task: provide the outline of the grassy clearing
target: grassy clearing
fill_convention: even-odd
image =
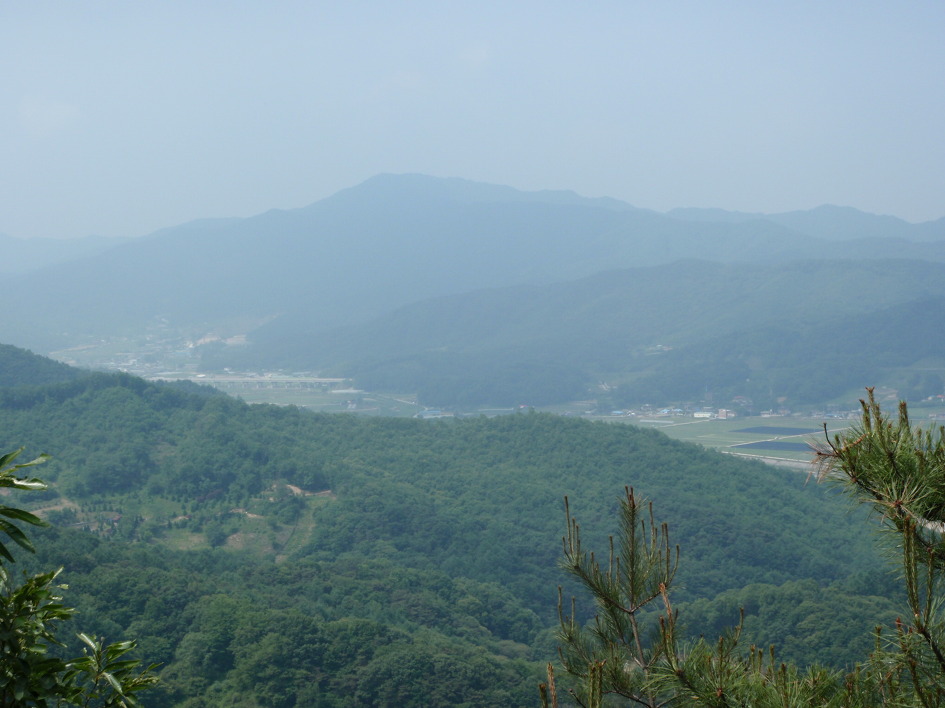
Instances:
[[[162,538],[162,544],[172,549],[185,551],[203,549],[211,547],[207,541],[205,534],[186,530],[183,528],[169,530]]]
[[[299,550],[306,545],[316,524],[315,517],[319,508],[330,502],[333,497],[327,495],[313,496],[306,496],[306,506],[294,525],[289,529],[289,533],[282,540],[276,560],[279,561],[283,560],[294,552]]]
[[[288,484],[280,483],[245,501],[245,507],[234,507],[221,500],[202,502],[183,502],[159,496],[143,497],[135,493],[103,500],[84,500],[79,504],[65,497],[37,502],[32,509],[58,526],[81,528],[101,537],[113,537],[162,545],[177,550],[207,549],[215,545],[231,550],[281,560],[303,547],[310,540],[318,509],[331,502],[336,497],[329,491],[311,492]],[[292,498],[300,508],[291,520],[285,517],[285,510],[279,502]]]

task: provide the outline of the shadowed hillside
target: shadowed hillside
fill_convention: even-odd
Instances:
[[[940,317],[945,290],[945,265],[908,261],[833,261],[795,262],[774,266],[686,261],[652,268],[612,271],[565,283],[480,291],[432,299],[408,306],[367,324],[304,340],[279,336],[278,325],[261,328],[255,337],[254,359],[299,368],[313,363],[336,374],[354,377],[359,385],[372,390],[417,391],[429,405],[546,404],[598,395],[590,388],[603,379],[620,387],[613,404],[699,400],[708,392],[723,404],[736,396],[749,397],[764,410],[780,398],[795,403],[820,403],[858,389],[863,381],[898,385],[902,371],[942,352]],[[931,388],[921,396],[942,392]]]

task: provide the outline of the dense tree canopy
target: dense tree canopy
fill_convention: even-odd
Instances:
[[[93,374],[58,384],[0,390],[0,443],[55,455],[43,468],[50,488],[30,493],[28,507],[56,525],[36,532],[36,555],[14,548],[18,566],[33,574],[64,566],[62,575],[87,635],[112,642],[138,639],[141,655],[160,664],[160,684],[148,694],[148,705],[386,705],[392,658],[414,655],[403,665],[395,694],[402,705],[475,705],[531,706],[544,663],[555,656],[555,587],[563,581],[556,567],[562,496],[580,500],[587,543],[600,544],[617,506],[613,491],[630,482],[675,520],[673,535],[684,547],[678,602],[718,626],[737,619],[737,605],[747,606],[745,633],[792,648],[799,660],[846,666],[856,658],[847,639],[857,631],[848,614],[830,609],[864,595],[861,636],[871,629],[870,606],[885,607],[886,582],[867,572],[881,562],[855,513],[851,517],[828,488],[804,484],[804,477],[672,441],[655,431],[531,413],[455,420],[373,419],[311,414],[294,408],[248,405],[200,387],[148,383],[126,375]],[[798,599],[825,623],[820,640],[811,648],[791,640]],[[582,622],[593,614],[593,603],[584,599],[575,607]],[[832,601],[817,604],[817,591],[831,592]],[[292,647],[279,643],[281,633],[294,637]],[[576,593],[577,584],[565,580],[565,594]],[[82,652],[74,641],[65,656]]]

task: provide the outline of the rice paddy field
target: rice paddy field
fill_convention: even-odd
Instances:
[[[788,418],[748,417],[725,419],[694,419],[690,417],[639,419],[627,420],[635,424],[657,428],[672,438],[696,443],[728,453],[788,464],[804,464],[811,460],[811,444],[824,440],[824,425],[830,437],[854,424],[854,420],[793,417]]]
[[[731,454],[760,458],[768,462],[795,465],[809,462],[812,458],[810,444],[825,441],[825,431],[829,437],[859,423],[859,416],[848,418],[807,417],[793,415],[782,417],[740,417],[725,419],[695,419],[688,417],[620,418],[633,424],[657,428],[672,438],[696,443]],[[910,404],[909,411],[913,425],[941,425],[945,415],[939,402],[932,404]],[[883,409],[888,415],[896,416],[896,405],[883,402]]]

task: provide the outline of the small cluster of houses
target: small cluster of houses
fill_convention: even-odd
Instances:
[[[611,411],[610,415],[617,417],[636,417],[641,415],[645,415],[649,417],[659,417],[690,416],[697,419],[727,419],[736,417],[736,412],[729,409],[713,409],[705,408],[695,411],[678,408],[664,408],[657,411],[629,411],[617,410]]]

